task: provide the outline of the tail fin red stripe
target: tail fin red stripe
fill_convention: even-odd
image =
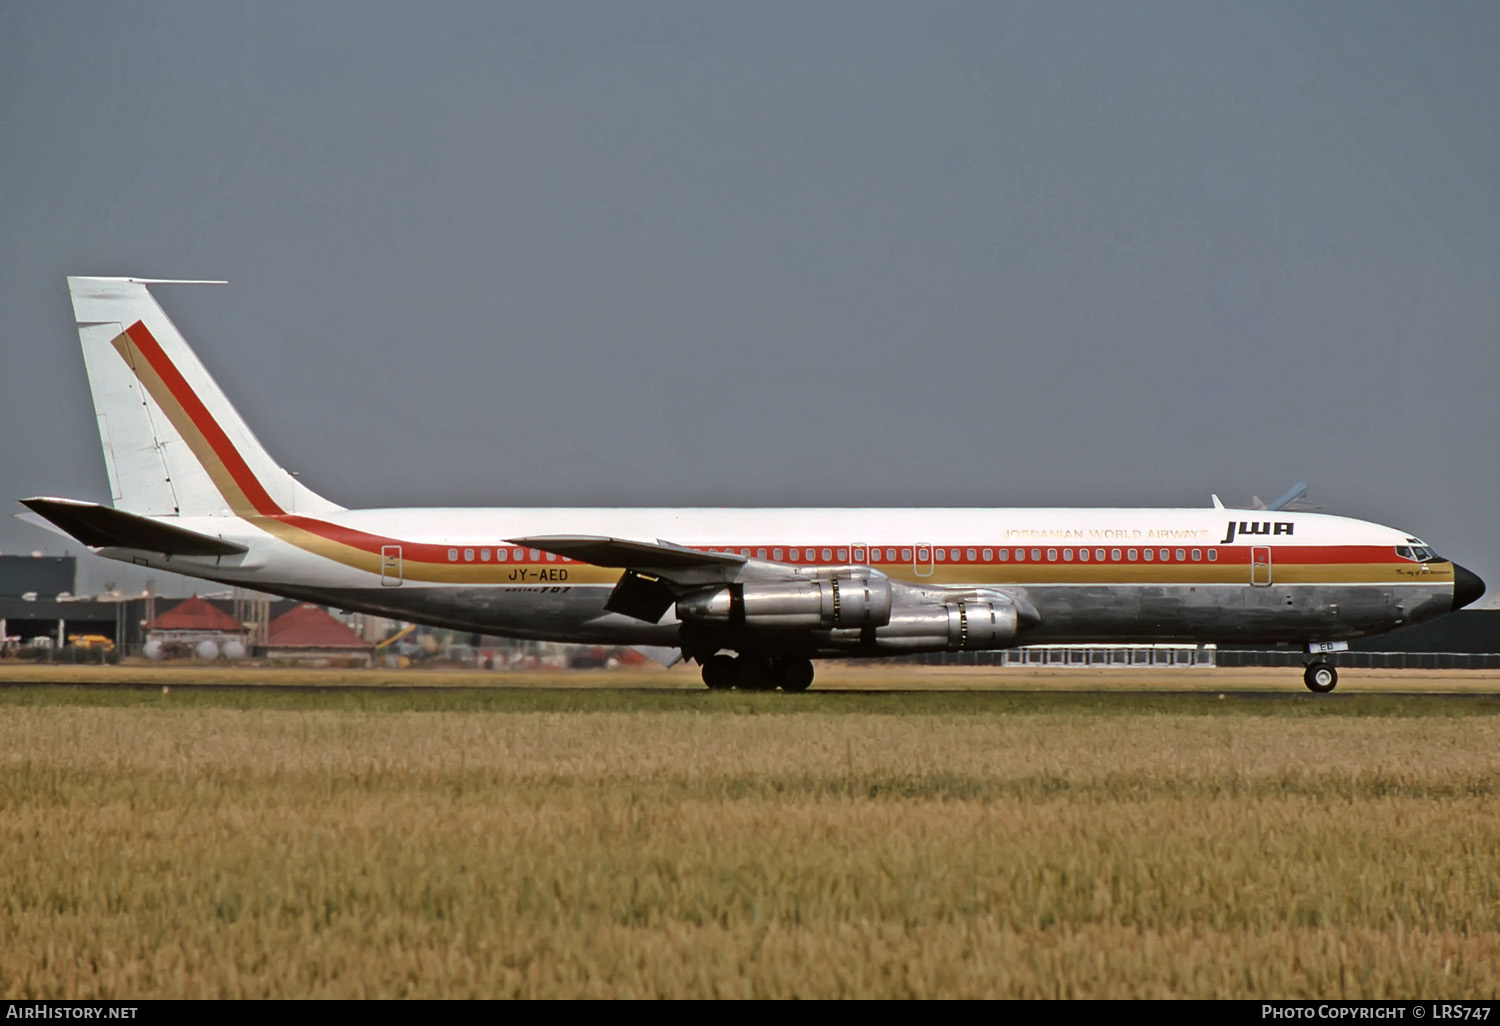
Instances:
[[[211,413],[183,377],[142,321],[136,321],[125,332],[176,401],[188,419],[221,462],[253,510],[261,515],[278,516],[285,512],[270,496]]]

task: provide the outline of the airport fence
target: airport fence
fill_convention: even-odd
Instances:
[[[1444,669],[1467,670],[1500,669],[1500,653],[1470,652],[1386,652],[1347,651],[1333,654],[1332,663],[1342,668],[1387,669]],[[1255,650],[1219,649],[1217,655],[1217,665],[1223,667],[1301,667],[1310,658],[1299,650]]]
[[[998,651],[932,653],[908,657],[899,661],[921,665],[957,666],[1117,668],[1302,667],[1310,657],[1297,649],[1230,649],[1201,646],[1142,645],[1138,646],[1057,646],[1024,646]],[[1467,670],[1500,669],[1500,653],[1462,652],[1381,652],[1347,651],[1330,656],[1336,666],[1349,668],[1448,669]]]
[[[994,651],[978,651],[930,653],[904,657],[896,661],[920,665],[1032,667],[1211,667],[1215,665],[1214,649],[1191,646],[1078,646],[1056,645],[1052,646],[1030,646]]]
[[[115,648],[102,646],[78,646],[70,645],[59,648],[50,646],[7,646],[0,650],[0,661],[29,662],[47,664],[76,665],[98,665],[118,663],[120,657]]]

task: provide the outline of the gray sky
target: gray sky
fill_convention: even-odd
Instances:
[[[1412,530],[1490,580],[1500,579],[1495,388],[1500,368],[1500,7],[1492,3],[534,3],[91,3],[0,0],[0,424],[0,492],[109,498],[64,278],[70,273],[230,279],[229,288],[162,287],[157,295],[275,457],[343,505],[1194,505],[1272,496],[1302,478],[1325,509]],[[7,519],[0,550],[64,549],[52,536]]]

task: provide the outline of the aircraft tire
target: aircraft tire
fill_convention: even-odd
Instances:
[[[793,693],[806,691],[812,683],[814,678],[814,669],[812,661],[807,659],[786,659],[782,666],[780,677],[780,687],[784,692]]]
[[[736,665],[736,682],[738,689],[746,691],[757,691],[772,690],[777,686],[770,664],[766,660],[753,656],[743,654],[734,661]]]
[[[733,657],[725,655],[716,655],[709,658],[702,666],[701,676],[706,686],[713,690],[725,690],[733,687],[736,683],[738,670],[737,662]]]
[[[1329,693],[1336,687],[1338,677],[1336,669],[1326,661],[1318,660],[1307,665],[1304,672],[1304,682],[1307,688],[1316,693]]]

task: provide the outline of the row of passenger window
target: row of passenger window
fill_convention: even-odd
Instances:
[[[1197,548],[1123,549],[1049,548],[1044,551],[1039,548],[963,549],[932,549],[930,557],[937,562],[1028,562],[1074,562],[1154,562],[1201,562],[1204,558],[1204,550]],[[794,562],[816,562],[849,561],[849,550],[845,548],[771,549],[757,548],[754,558]],[[486,562],[527,561],[528,550],[520,548],[511,549],[463,548],[461,556],[463,562]],[[893,563],[898,560],[909,563],[913,558],[913,548],[869,548],[867,561]],[[531,548],[529,561],[571,561],[563,557]],[[924,547],[915,550],[916,562],[927,563],[930,551]],[[866,562],[866,549],[853,549],[855,562]],[[450,563],[460,560],[460,549],[450,548],[447,553]],[[722,551],[750,557],[752,549],[728,549]],[[1218,561],[1217,551],[1211,548],[1205,553],[1208,561]]]
[[[1103,549],[1047,548],[1045,552],[1046,562],[1117,562],[1154,561],[1201,562],[1205,558],[1205,549],[1190,549]],[[936,562],[1009,562],[1043,562],[1044,549],[942,548],[932,550],[922,547],[914,550],[917,563]],[[754,550],[754,558],[785,562],[818,562],[848,562],[851,550],[826,548],[820,550],[793,548],[788,550],[759,548]],[[855,563],[911,562],[915,556],[913,548],[854,547],[853,556]],[[752,549],[725,548],[724,552],[752,556]],[[1207,549],[1207,561],[1218,561],[1217,550]]]
[[[512,550],[496,548],[493,552],[493,559],[498,562],[506,562],[512,558],[518,562],[525,562],[527,558],[527,550],[519,548]],[[488,548],[474,549],[466,548],[462,550],[462,561],[473,562],[477,557],[480,562],[489,562],[492,558],[492,551]],[[543,560],[544,554],[539,550],[532,548],[529,552],[530,563]],[[450,548],[447,554],[449,562],[457,562],[460,558],[460,549]],[[560,557],[553,553],[545,553],[545,561],[569,561],[564,557]]]
[[[1077,562],[1155,562],[1202,562],[1205,557],[1205,550],[1198,548],[1189,550],[1181,548],[1140,549],[1098,548],[1092,550],[1081,548],[1076,551]],[[1075,550],[1071,548],[1058,549],[1048,548],[1045,552],[1045,562],[1057,562],[1060,556],[1062,562],[1075,562]],[[1030,562],[1043,562],[1043,549],[1029,549]],[[1014,550],[1014,561],[1025,562],[1029,550],[1018,548]],[[996,554],[999,561],[1005,562],[1011,559],[1011,550],[1001,548]],[[1212,563],[1218,560],[1217,550],[1211,548],[1206,551],[1206,559]],[[983,560],[988,562],[991,558],[990,549],[983,549]],[[973,561],[975,550],[969,549],[966,556]],[[938,560],[942,560],[942,553],[939,549]]]

